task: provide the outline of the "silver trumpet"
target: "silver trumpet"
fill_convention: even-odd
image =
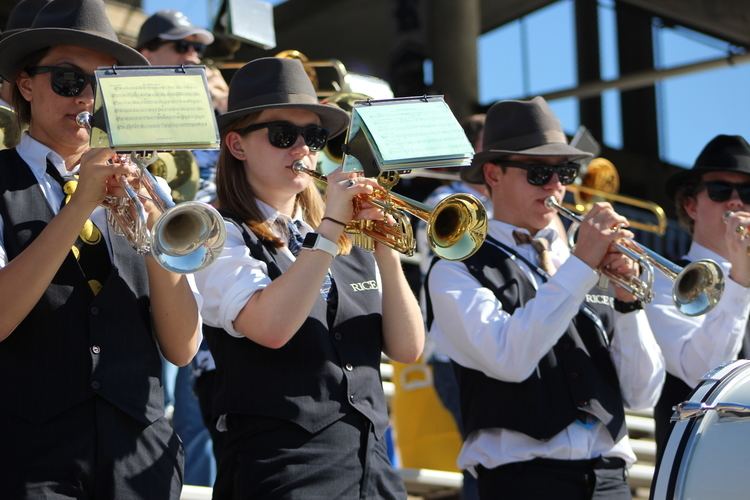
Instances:
[[[221,252],[226,238],[226,231],[223,219],[217,210],[208,204],[196,201],[187,201],[176,205],[161,187],[147,167],[157,159],[156,151],[118,154],[120,161],[131,161],[139,167],[138,181],[145,190],[149,199],[156,204],[162,213],[149,231],[147,224],[147,213],[138,193],[123,175],[118,180],[126,196],[106,196],[102,205],[108,210],[108,221],[115,230],[127,238],[137,252],[144,255],[150,253],[163,268],[176,273],[193,273],[211,264]],[[82,111],[76,117],[76,123],[91,132],[91,113]]]
[[[705,259],[699,260],[682,267],[672,262],[646,247],[632,240],[625,239],[615,244],[617,250],[638,263],[641,270],[641,276],[634,278],[625,278],[605,269],[600,271],[614,283],[630,293],[640,300],[647,303],[653,299],[653,268],[657,269],[673,282],[672,297],[674,304],[681,313],[688,316],[697,316],[707,313],[717,304],[723,292],[724,286],[723,270],[714,260]],[[556,210],[561,215],[574,222],[580,223],[583,219],[576,213],[562,206],[553,195],[545,199],[545,205]]]

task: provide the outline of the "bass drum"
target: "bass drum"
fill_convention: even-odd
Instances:
[[[656,473],[651,500],[673,499],[688,500],[742,499],[750,497],[750,469],[747,464],[750,453],[750,360],[739,360],[719,367],[706,374],[687,402],[681,403],[673,416],[676,420],[669,436],[662,460]]]

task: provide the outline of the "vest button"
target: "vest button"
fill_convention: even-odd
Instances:
[[[101,387],[101,385],[99,381],[93,380],[90,385],[93,390],[99,390]]]
[[[345,366],[345,369],[348,371],[352,371],[353,369],[353,365],[349,363],[348,362]]]
[[[94,354],[99,354],[101,350],[100,346],[96,345],[93,345],[91,348],[91,352]]]
[[[349,397],[350,402],[352,402],[352,404],[355,400],[355,396],[354,394],[350,394]]]
[[[96,314],[97,316],[99,312],[99,308],[96,306],[92,306],[90,309],[90,313],[95,316]]]
[[[340,332],[335,332],[334,335],[335,340],[341,340],[342,336]]]

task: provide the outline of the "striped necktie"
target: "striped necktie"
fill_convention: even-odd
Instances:
[[[291,253],[296,257],[300,253],[304,239],[303,238],[300,231],[301,223],[298,221],[291,221],[291,220],[286,223],[287,231],[289,235],[288,243],[287,245]],[[320,290],[321,295],[325,301],[327,301],[330,293],[333,282],[332,276],[329,271],[327,271],[322,283]]]
[[[551,258],[550,243],[545,237],[533,238],[527,233],[519,231],[513,231],[513,236],[514,240],[517,245],[530,244],[537,254],[540,267],[550,275],[553,275],[556,270]]]
[[[105,241],[100,230],[91,220],[87,218],[71,250],[83,273],[93,294],[98,294],[111,271],[111,262]],[[66,180],[60,174],[56,167],[48,159],[46,172],[51,177],[62,187],[64,198],[61,204],[61,208],[68,203],[78,184],[78,176],[76,175]]]

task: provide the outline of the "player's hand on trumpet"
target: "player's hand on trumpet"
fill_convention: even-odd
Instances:
[[[117,161],[113,163],[112,159],[117,156],[113,150],[106,148],[94,148],[83,154],[80,161],[78,184],[72,196],[70,203],[76,204],[83,203],[92,210],[98,205],[102,203],[106,195],[115,195],[121,192],[117,180],[120,175],[130,176],[137,174],[137,167],[128,163]]]
[[[727,251],[727,257],[731,264],[731,268],[730,277],[735,281],[745,287],[750,286],[750,256],[747,255],[750,250],[750,213],[743,211],[728,211],[724,213],[725,231],[725,240]]]
[[[580,224],[578,231],[578,236],[573,254],[594,269],[601,268],[613,242],[625,238],[634,238],[633,233],[626,228],[628,223],[626,218],[616,213],[610,204],[605,202],[594,203],[592,208],[584,217]]]
[[[640,276],[640,267],[633,259],[625,255],[612,245],[605,256],[601,263],[601,268],[626,280],[629,281]],[[618,285],[614,289],[616,298],[621,301],[626,302],[630,302],[634,301],[638,298]]]

